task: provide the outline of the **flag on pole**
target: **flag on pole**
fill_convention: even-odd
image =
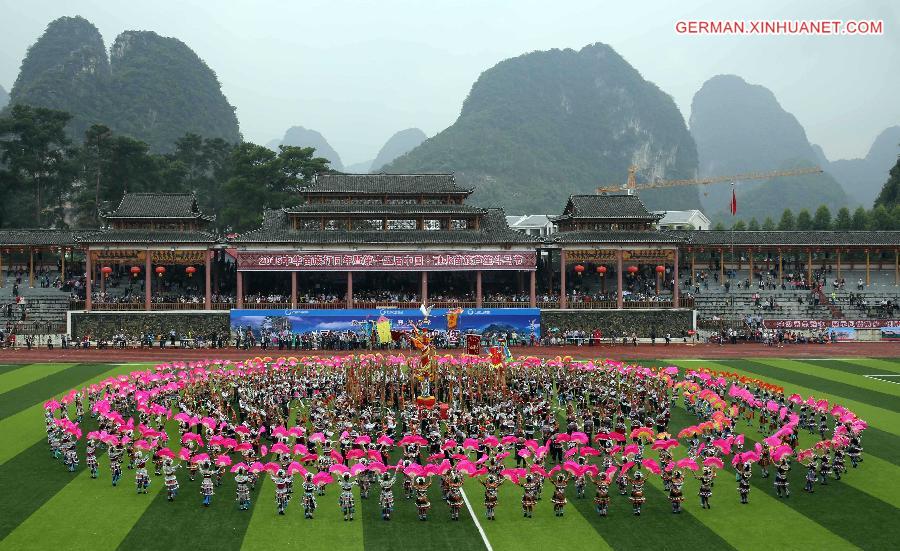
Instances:
[[[734,184],[732,184],[732,195],[730,207],[731,214],[734,216],[736,215],[737,209],[736,195],[735,193]]]
[[[376,327],[379,343],[388,343],[392,341],[391,328],[391,323],[389,319],[383,316],[380,316],[376,323]]]

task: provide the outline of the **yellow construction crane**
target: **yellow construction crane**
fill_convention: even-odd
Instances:
[[[627,184],[621,185],[597,187],[597,194],[626,191],[630,194],[637,190],[654,189],[659,188],[692,185],[706,185],[724,182],[735,181],[769,179],[777,177],[787,177],[823,173],[822,169],[818,167],[803,168],[762,172],[755,172],[726,176],[718,176],[706,178],[673,180],[666,180],[637,184],[635,178],[637,166],[630,166]]]

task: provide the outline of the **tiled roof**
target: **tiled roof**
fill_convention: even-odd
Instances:
[[[644,218],[649,219],[662,217],[649,212],[637,195],[613,194],[615,195],[574,195],[570,196],[561,218]]]
[[[299,188],[301,193],[344,193],[367,194],[401,194],[405,195],[430,194],[470,194],[472,190],[459,187],[456,183],[453,174],[382,174],[317,174],[313,181],[307,186]]]
[[[284,210],[269,210],[264,213],[263,225],[258,229],[245,233],[231,240],[237,244],[258,243],[290,243],[300,245],[339,244],[357,245],[376,244],[458,244],[462,245],[501,244],[524,244],[537,245],[539,240],[509,228],[505,220],[505,215],[501,209],[487,209],[479,230],[399,230],[388,231],[338,230],[294,230],[288,225],[287,214]]]
[[[105,218],[201,218],[213,221],[214,217],[204,216],[199,210],[195,196],[191,193],[125,193],[115,210],[104,214]]]
[[[288,214],[368,214],[379,215],[383,214],[396,215],[424,215],[481,214],[485,213],[486,209],[467,205],[449,204],[411,204],[407,205],[379,204],[329,203],[325,204],[319,203],[301,205],[285,209]]]
[[[559,232],[547,238],[547,243],[567,244],[584,243],[678,243],[682,242],[685,238],[675,232],[661,231],[577,231]]]
[[[218,238],[214,235],[207,232],[192,230],[183,231],[175,230],[122,229],[104,229],[79,238],[78,243],[89,244],[122,243],[165,244],[170,243],[202,243],[206,244],[218,242]]]
[[[670,233],[682,235],[687,245],[711,246],[715,245],[728,246],[734,245],[753,246],[865,246],[900,247],[900,231],[738,231],[722,230],[700,231],[680,231],[674,230]]]
[[[64,229],[8,229],[4,230],[0,230],[0,246],[73,246],[78,238],[84,236],[97,232],[97,229],[74,230]]]

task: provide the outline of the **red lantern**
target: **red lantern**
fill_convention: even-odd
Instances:
[[[607,271],[607,270],[606,266],[598,266],[596,269],[597,272],[601,277],[604,276]]]
[[[140,273],[141,272],[141,268],[137,266],[132,266],[130,269],[130,274],[131,272],[132,276],[136,278]]]
[[[637,273],[638,271],[638,267],[636,266],[629,266],[627,269],[628,272],[633,275]]]
[[[101,267],[101,271],[103,275],[104,278],[109,277],[109,275],[113,272],[112,268],[108,266]]]
[[[664,273],[665,271],[665,267],[661,265],[658,265],[656,268],[656,272],[660,274]]]
[[[188,277],[192,277],[192,276],[196,271],[196,267],[192,266],[188,266],[185,270],[188,276]]]
[[[578,275],[580,275],[584,272],[585,268],[584,266],[579,264],[574,267],[575,271]]]
[[[162,266],[159,266],[155,268],[155,270],[156,274],[160,277],[162,277],[166,271],[166,268]]]

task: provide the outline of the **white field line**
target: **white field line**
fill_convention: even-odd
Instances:
[[[900,377],[900,374],[878,374],[876,375],[864,375],[864,377],[883,382],[893,384],[900,384],[900,381],[885,380],[883,377]]]
[[[487,551],[494,551],[479,521],[477,516],[472,507],[463,488],[460,488],[461,493],[465,504],[470,515],[473,520],[484,543]]]

